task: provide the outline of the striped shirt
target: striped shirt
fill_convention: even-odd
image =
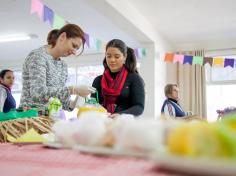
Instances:
[[[69,110],[69,102],[70,98],[69,89],[65,86],[68,74],[67,67],[66,63],[60,59],[56,61],[48,52],[47,54],[46,46],[44,46],[32,51],[27,57],[23,65],[23,70],[22,74],[23,86],[20,104],[20,106],[31,106],[33,105],[43,109],[47,104],[50,97],[56,97],[60,99],[65,110]]]

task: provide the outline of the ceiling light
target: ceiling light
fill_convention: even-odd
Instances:
[[[10,35],[0,36],[0,43],[3,42],[19,41],[33,39],[33,38],[37,38],[38,36],[34,34],[13,34],[15,35]]]

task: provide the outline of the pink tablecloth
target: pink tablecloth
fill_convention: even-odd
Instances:
[[[116,157],[98,156],[80,153],[79,151],[62,149],[52,149],[46,148],[41,145],[22,145],[4,144],[0,144],[0,175],[5,176],[62,176],[106,176],[138,176],[171,175],[165,172],[158,169],[156,165],[150,161],[140,159],[125,157]]]

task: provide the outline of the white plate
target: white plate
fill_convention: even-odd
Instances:
[[[101,155],[111,155],[124,156],[141,157],[147,157],[150,155],[147,153],[142,152],[126,151],[120,150],[116,150],[113,148],[98,146],[89,146],[77,145],[72,148],[78,150],[81,152],[96,154]]]
[[[218,159],[212,160],[214,159],[201,158],[197,158],[183,157],[164,154],[157,154],[151,156],[151,159],[159,166],[166,169],[180,172],[185,173],[197,175],[208,175],[206,176],[212,175],[216,176],[217,175],[225,175],[223,176],[229,175],[236,176],[236,160],[232,160],[228,159],[229,160]]]
[[[150,155],[147,153],[138,152],[128,151],[124,151],[116,150],[112,148],[99,146],[92,146],[76,145],[72,146],[74,147],[69,147],[63,146],[63,144],[55,142],[46,142],[45,141],[44,146],[52,148],[60,149],[61,148],[70,148],[76,150],[77,150],[84,153],[88,153],[100,155],[115,155],[124,156],[141,157],[147,157]]]
[[[56,142],[44,142],[43,145],[50,148],[54,148],[58,149],[63,148],[67,148],[65,147],[60,143]]]

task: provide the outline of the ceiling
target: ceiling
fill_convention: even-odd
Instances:
[[[0,60],[22,60],[28,55],[30,51],[42,45],[46,44],[46,39],[48,32],[52,29],[48,22],[44,22],[40,20],[36,14],[30,14],[31,4],[31,0],[3,0],[0,5],[1,27],[0,36],[3,35],[19,33],[36,34],[39,38],[25,41],[10,42],[4,43],[0,43],[0,54],[1,52]],[[113,38],[119,38],[127,42],[130,46],[135,47],[139,47],[140,43],[135,39],[122,30],[107,17],[99,12],[84,0],[42,0],[42,3],[46,5],[50,8],[57,14],[61,16],[66,20],[72,23],[79,24],[85,32],[93,37],[101,40],[105,42]],[[97,51],[89,50],[87,49],[85,53],[92,53]]]
[[[158,0],[126,0],[126,2],[133,6],[151,25],[155,31],[161,35],[174,49],[203,49],[236,48],[236,0]],[[127,25],[114,20],[108,10],[103,11],[92,4],[108,1],[109,0],[42,0],[42,2],[53,10],[57,14],[63,17],[69,22],[78,24],[89,34],[105,42],[113,38],[119,38],[123,40],[132,47],[140,47],[143,41],[131,33],[126,31],[125,28]],[[50,25],[46,22],[40,21],[36,14],[30,14],[31,0],[3,0],[0,7],[1,25],[0,35],[19,33],[35,34],[39,37],[33,40],[16,42],[0,43],[0,51],[1,55],[0,60],[23,60],[31,50],[36,48],[46,43],[46,38],[48,33],[51,29]],[[86,53],[95,52],[87,49]]]
[[[197,48],[206,49],[229,48],[236,47],[236,0],[150,0],[146,1],[142,0],[128,0],[154,27],[174,48]]]

